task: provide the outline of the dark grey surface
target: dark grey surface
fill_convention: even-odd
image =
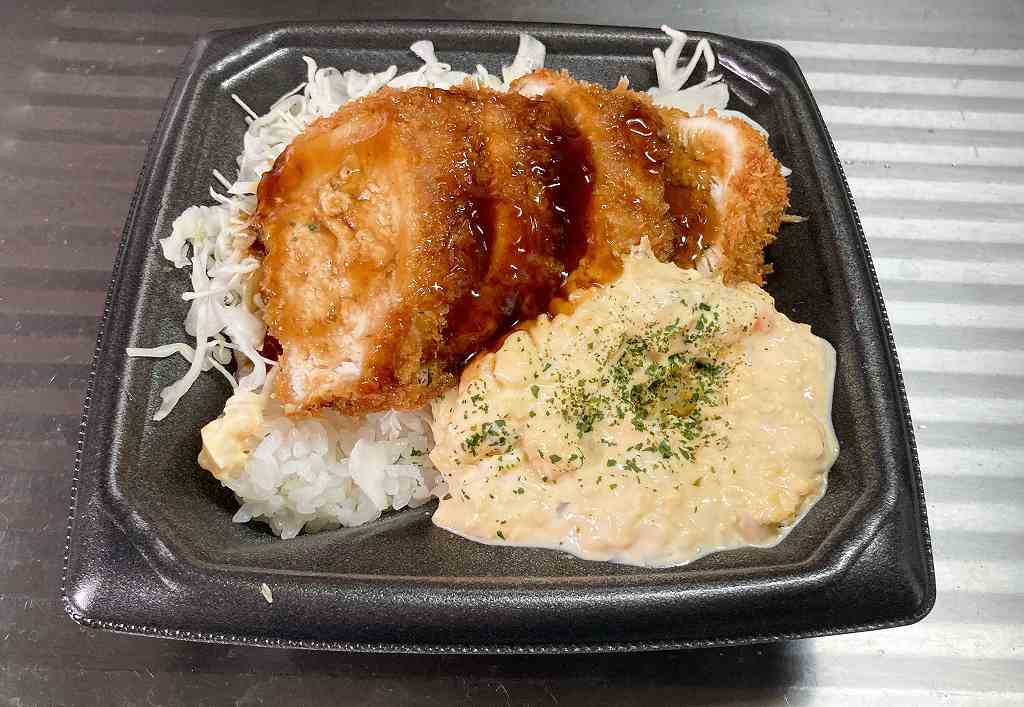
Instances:
[[[1022,140],[1024,129],[1024,10],[1019,2],[851,3],[678,4],[452,2],[442,7],[398,2],[312,3],[299,1],[269,11],[256,3],[158,3],[132,10],[114,4],[6,3],[0,11],[0,505],[0,700],[13,704],[200,704],[325,701],[364,704],[534,704],[690,702],[724,704],[1019,704],[1024,696],[1022,569],[1024,486],[1024,318],[1024,190]],[[67,485],[84,383],[113,254],[145,148],[178,65],[196,35],[211,29],[281,19],[362,17],[482,18],[686,27],[781,41],[800,59],[843,156],[887,299],[914,412],[935,543],[939,601],[927,620],[911,628],[750,648],[625,656],[480,658],[365,656],[222,647],[106,635],[79,629],[63,616],[58,599]]]

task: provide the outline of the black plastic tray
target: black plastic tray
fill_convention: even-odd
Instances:
[[[774,548],[724,551],[681,568],[654,570],[591,562],[544,550],[485,547],[437,529],[430,523],[431,506],[390,515],[368,526],[278,541],[261,525],[231,523],[234,502],[212,477],[197,468],[198,428],[218,414],[229,390],[214,373],[203,377],[165,422],[150,422],[162,387],[185,370],[182,360],[130,360],[124,348],[186,340],[183,328],[185,275],[161,259],[156,239],[169,234],[171,220],[190,204],[206,202],[212,168],[232,169],[245,126],[230,93],[238,93],[259,112],[304,78],[303,53],[326,65],[376,71],[394,62],[402,71],[419,65],[407,48],[415,39],[432,38],[442,59],[460,68],[482,63],[495,70],[515,53],[518,32],[527,31],[547,44],[547,66],[568,68],[578,77],[612,85],[624,74],[641,89],[655,82],[651,50],[667,41],[657,31],[560,25],[379,22],[277,25],[210,34],[195,44],[178,77],[148,154],[120,245],[85,404],[62,591],[68,615],[87,626],[172,638],[346,650],[430,652],[560,652],[638,650],[747,643],[895,626],[922,619],[934,603],[934,580],[918,464],[898,363],[871,261],[841,168],[815,102],[793,58],[778,46],[707,34],[730,86],[733,103],[768,128],[776,156],[791,169],[792,211],[811,217],[806,223],[786,226],[768,254],[776,269],[768,285],[780,310],[830,341],[839,354],[833,417],[841,448],[826,495],[784,541]],[[270,605],[259,591],[264,581],[274,592]]]

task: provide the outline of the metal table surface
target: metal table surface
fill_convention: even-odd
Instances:
[[[0,701],[10,705],[213,704],[348,702],[359,704],[536,704],[688,702],[723,704],[1024,704],[1024,165],[1024,4],[1013,0],[910,2],[793,1],[750,6],[727,0],[697,6],[680,3],[580,2],[562,4],[450,0],[443,5],[373,0],[357,3],[165,2],[147,4],[30,2],[0,4]],[[795,53],[810,81],[845,163],[883,287],[905,373],[919,443],[933,536],[938,587],[937,607],[922,623],[908,628],[755,647],[654,654],[553,657],[368,656],[202,645],[114,635],[80,629],[64,616],[58,597],[68,489],[81,402],[110,268],[143,153],[179,63],[196,35],[209,30],[281,19],[379,17],[530,20],[654,26],[660,23],[778,41]]]

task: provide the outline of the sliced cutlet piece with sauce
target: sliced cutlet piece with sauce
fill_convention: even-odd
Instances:
[[[571,243],[579,244],[578,261],[567,282],[567,291],[613,280],[621,273],[621,257],[644,237],[648,239],[655,256],[662,261],[670,260],[676,248],[678,229],[669,212],[662,173],[669,154],[669,144],[659,112],[646,96],[629,90],[621,85],[612,90],[573,79],[568,73],[541,69],[523,77],[512,83],[512,90],[528,96],[542,96],[558,106],[567,129],[566,157],[572,164],[565,165],[567,208]]]
[[[585,250],[569,280],[568,291],[618,277],[620,255],[646,235],[657,258],[687,268],[721,271],[726,282],[749,281],[760,285],[770,268],[764,261],[764,249],[774,238],[788,203],[788,186],[763,135],[739,118],[723,117],[714,112],[691,116],[677,109],[654,107],[646,96],[619,86],[612,90],[575,80],[565,72],[539,70],[514,82],[513,89],[525,95],[541,95],[557,104],[580,146],[575,149],[586,172],[586,184],[572,187],[569,204],[577,207],[568,217],[584,234]]]
[[[457,355],[470,356],[496,335],[504,334],[515,321],[530,319],[545,311],[562,278],[567,252],[563,219],[559,212],[562,124],[560,114],[552,103],[488,91],[471,92],[477,97],[474,179],[470,194],[470,224],[476,238],[465,241],[469,249],[460,260],[466,265],[463,297],[452,302],[446,325],[446,345]]]
[[[665,173],[667,185],[666,193],[671,209],[682,229],[683,238],[673,260],[680,266],[721,272],[726,283],[746,281],[761,285],[770,269],[764,258],[764,250],[774,239],[789,201],[788,188],[779,163],[772,153],[764,136],[740,118],[719,116],[715,111],[692,116],[675,109],[661,109],[672,149]]]
[[[260,282],[269,334],[279,340],[281,352],[275,393],[290,413],[330,405],[348,414],[418,407],[455,382],[462,361],[511,321],[539,314],[560,283],[562,231],[558,223],[544,222],[545,182],[532,167],[549,168],[552,157],[549,132],[557,132],[558,113],[543,110],[524,98],[467,89],[451,91],[415,87],[404,91],[385,89],[313,123],[291,143],[260,182],[254,228],[265,251]]]

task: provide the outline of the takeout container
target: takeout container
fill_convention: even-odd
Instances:
[[[183,208],[206,201],[213,168],[232,168],[246,126],[231,92],[261,112],[304,77],[304,53],[323,65],[374,71],[396,63],[402,71],[419,65],[407,48],[415,39],[433,39],[440,58],[460,68],[482,63],[494,70],[513,56],[519,31],[535,35],[547,45],[547,67],[566,68],[579,78],[613,86],[623,74],[639,89],[655,83],[651,50],[666,43],[662,33],[651,30],[554,25],[377,22],[276,25],[214,33],[198,41],[184,63],[152,142],[124,230],[98,340],[75,470],[63,594],[67,614],[83,625],[137,634],[208,641],[345,650],[424,652],[563,652],[641,650],[749,643],[897,626],[920,620],[934,604],[935,586],[918,463],[899,366],[871,260],[839,161],[813,98],[793,57],[775,45],[706,34],[730,86],[732,103],[768,129],[775,156],[791,169],[792,212],[809,217],[805,223],[785,225],[767,254],[776,271],[766,286],[781,311],[834,344],[838,360],[833,416],[841,451],[824,497],[779,546],[716,553],[683,567],[658,570],[591,562],[545,550],[478,545],[438,529],[430,523],[431,506],[391,514],[367,526],[277,541],[262,524],[233,524],[234,499],[196,464],[200,427],[219,413],[230,391],[218,375],[204,375],[164,422],[151,422],[161,388],[184,371],[183,360],[127,359],[124,348],[187,340],[183,330],[185,275],[162,261],[157,243]]]

